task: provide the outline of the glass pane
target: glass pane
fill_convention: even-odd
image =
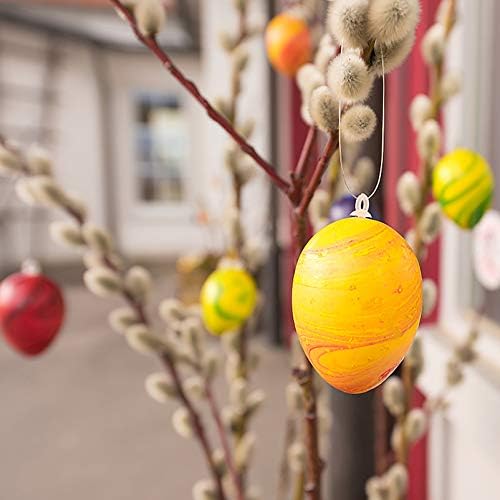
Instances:
[[[183,200],[185,194],[184,175],[186,168],[188,149],[188,131],[185,114],[179,99],[175,94],[161,94],[141,93],[135,96],[136,121],[135,125],[136,133],[136,151],[138,194],[141,201],[148,202],[179,202]]]

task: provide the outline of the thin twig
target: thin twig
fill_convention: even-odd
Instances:
[[[216,425],[217,430],[221,443],[223,449],[227,467],[230,475],[234,484],[236,495],[239,500],[244,500],[245,496],[241,476],[236,467],[233,457],[230,445],[228,441],[225,428],[221,418],[219,409],[211,387],[209,382],[205,384],[205,392],[207,399],[209,408]]]
[[[328,162],[337,146],[338,142],[338,134],[333,132],[329,137],[322,154],[317,163],[307,186],[305,190],[297,211],[300,216],[304,215],[311,201],[313,196],[321,181],[323,174],[328,166]]]
[[[125,18],[131,27],[138,40],[144,45],[161,61],[163,65],[171,74],[200,104],[205,110],[208,116],[217,123],[229,134],[245,153],[251,157],[266,173],[270,179],[283,193],[288,194],[291,185],[277,173],[272,165],[263,158],[230,123],[224,116],[213,107],[200,91],[194,82],[188,79],[180,69],[176,66],[168,55],[158,44],[154,37],[143,35],[139,30],[134,16],[130,10],[122,4],[120,0],[109,0]]]

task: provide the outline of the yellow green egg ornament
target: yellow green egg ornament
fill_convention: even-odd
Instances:
[[[494,178],[489,164],[481,155],[466,149],[458,149],[442,157],[433,171],[433,193],[435,198],[440,204],[445,215],[464,229],[472,229],[480,220],[491,205],[494,191]]]
[[[252,314],[256,305],[257,291],[255,283],[251,275],[242,268],[231,267],[217,269],[207,279],[202,288],[200,298],[203,321],[208,331],[216,336],[240,327]]]
[[[322,229],[307,243],[298,260],[293,280],[292,299],[293,316],[298,337],[305,353],[315,369],[326,382],[342,391],[354,394],[366,392],[382,383],[398,366],[409,349],[419,325],[422,307],[422,278],[418,260],[404,238],[384,223],[367,218],[351,217],[334,222]]]

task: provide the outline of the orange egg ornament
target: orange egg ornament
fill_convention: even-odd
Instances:
[[[292,304],[295,326],[302,347],[316,371],[332,386],[347,393],[363,393],[381,384],[398,366],[409,349],[419,325],[422,307],[422,279],[418,260],[404,238],[388,226],[375,220],[351,217],[334,222],[321,230],[307,243],[298,260],[293,281]]]
[[[312,37],[308,26],[306,22],[288,13],[283,13],[274,17],[267,26],[265,38],[268,57],[273,67],[279,72],[289,76],[294,76],[297,71],[301,66],[310,61],[312,54]]]

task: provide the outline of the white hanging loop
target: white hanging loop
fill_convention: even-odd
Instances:
[[[365,193],[362,193],[356,197],[355,210],[349,215],[364,218],[372,218],[372,216],[369,212],[369,207],[370,203],[369,198]]]

